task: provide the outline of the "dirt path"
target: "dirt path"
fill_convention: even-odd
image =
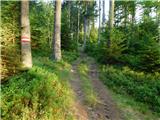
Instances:
[[[76,98],[75,109],[78,111],[76,112],[77,118],[79,120],[122,120],[119,110],[118,110],[116,105],[113,101],[107,89],[101,82],[99,79],[99,77],[96,63],[93,59],[88,57],[84,54],[80,54],[82,55],[76,60],[72,66],[72,70],[73,76],[72,75],[71,85],[75,93]],[[86,61],[89,67],[89,77],[90,79],[95,92],[97,93],[97,96],[99,101],[94,108],[89,106],[88,106],[84,103],[85,95],[83,92],[81,85],[81,81],[77,69],[82,60]]]

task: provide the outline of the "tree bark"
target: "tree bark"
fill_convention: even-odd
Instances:
[[[114,0],[110,0],[110,4],[109,15],[109,38],[107,42],[107,46],[110,47],[111,45],[111,39],[112,31],[114,20]]]
[[[102,22],[104,28],[105,26],[105,0],[103,0],[103,15]]]
[[[32,62],[31,47],[31,40],[30,29],[29,14],[29,1],[27,0],[23,1],[21,1],[21,46],[22,62],[23,68],[28,69],[32,67]]]
[[[99,0],[99,22],[98,35],[98,45],[100,43],[100,39],[101,27],[101,0]]]
[[[55,60],[57,61],[61,60],[61,0],[56,0],[55,3],[55,9],[54,13],[55,11],[54,22],[54,32],[53,45],[53,50],[54,48],[53,52],[54,50],[53,55]]]
[[[156,19],[158,27],[158,41],[160,45],[160,7],[158,6],[157,5],[156,12],[157,18]]]
[[[85,15],[84,18],[84,37],[83,50],[85,50],[86,46],[86,42],[87,30],[87,19]]]
[[[80,24],[79,19],[79,15],[80,17],[79,12],[79,1],[77,5],[78,10],[77,21],[77,51],[78,49],[79,37],[79,22]]]

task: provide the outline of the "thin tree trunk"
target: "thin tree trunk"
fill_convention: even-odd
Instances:
[[[56,0],[55,3],[55,8],[54,23],[54,32],[53,45],[54,47],[53,46],[54,50],[53,55],[54,55],[54,59],[57,61],[61,60],[61,0]]]
[[[125,15],[124,26],[126,30],[127,22],[127,10],[126,5],[125,3],[124,10]]]
[[[78,47],[79,37],[79,5],[77,5],[78,10],[77,23],[77,49],[78,51]]]
[[[110,47],[111,45],[111,38],[113,25],[114,19],[114,0],[110,0],[110,4],[109,15],[109,38],[107,42],[107,46]]]
[[[84,37],[83,50],[85,50],[86,46],[86,42],[87,30],[87,19],[85,15],[84,18]]]
[[[30,29],[29,14],[29,1],[27,0],[25,1],[21,1],[21,48],[22,60],[22,64],[24,68],[28,68],[27,69],[32,67],[32,62],[31,47],[31,40]]]
[[[102,22],[104,28],[105,26],[105,0],[103,0],[103,15]]]
[[[156,20],[157,18],[158,31],[158,41],[160,45],[160,7],[155,8],[157,9],[156,12],[157,17]]]
[[[98,36],[98,45],[100,43],[100,39],[101,27],[101,0],[99,0],[99,23]]]
[[[134,1],[134,6],[132,12],[132,18],[131,23],[132,21],[131,25],[132,31],[133,34],[131,36],[133,40],[134,38],[134,30],[135,18],[136,5]],[[130,44],[128,40],[128,42],[128,47]]]
[[[87,31],[88,35],[88,38],[90,38],[89,35],[90,37],[90,32],[91,28],[90,24],[90,20],[88,18],[88,27]],[[89,39],[89,41],[90,41],[90,40]]]

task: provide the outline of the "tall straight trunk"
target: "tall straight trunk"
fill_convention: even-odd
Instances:
[[[72,41],[73,39],[72,31],[73,25],[73,23],[71,19],[71,1],[67,1],[68,3],[69,16],[69,27],[70,37]]]
[[[103,27],[105,27],[105,0],[103,0],[103,14],[102,18],[103,16],[102,21]]]
[[[99,0],[99,22],[98,35],[98,45],[100,43],[100,39],[101,27],[101,0]]]
[[[134,1],[134,6],[132,12],[131,27],[132,31],[133,34],[131,36],[133,40],[134,38],[134,30],[135,18],[136,9],[136,5]],[[128,48],[130,44],[130,43],[128,40]]]
[[[125,17],[124,22],[124,26],[126,30],[127,22],[127,7],[125,3],[124,10]]]
[[[133,11],[132,16],[132,26],[134,26],[135,20],[135,11]]]
[[[114,0],[110,0],[110,4],[109,15],[109,38],[107,42],[107,46],[110,47],[111,45],[111,41],[112,31],[114,19]]]
[[[27,0],[23,1],[21,1],[21,46],[22,62],[23,68],[26,68],[27,69],[32,67],[32,62],[31,47],[31,40],[30,29],[29,14],[29,1]]]
[[[79,37],[79,5],[77,4],[78,11],[77,20],[77,49],[78,51],[78,47]]]
[[[61,60],[61,0],[56,0],[55,3],[55,9],[54,13],[55,11],[54,20],[54,32],[53,45],[53,50],[54,48],[53,52],[54,50],[53,55],[55,60],[57,61]]]
[[[71,29],[71,1],[67,1],[68,3],[68,7],[69,15],[68,13],[69,19],[69,29]]]
[[[157,6],[156,11],[156,20],[158,27],[158,41],[160,45],[160,7]]]
[[[91,25],[90,24],[91,21],[88,19],[88,25],[87,29],[88,37],[90,36]]]
[[[87,30],[87,19],[85,15],[84,18],[84,37],[83,50],[85,50],[86,46],[86,42]]]

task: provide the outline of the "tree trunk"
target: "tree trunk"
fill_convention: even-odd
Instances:
[[[125,17],[124,22],[124,26],[126,30],[127,22],[127,5],[125,3],[124,10]]]
[[[102,20],[103,28],[105,27],[105,0],[103,0],[103,16]]]
[[[159,5],[156,9],[156,14],[157,18],[156,19],[158,27],[158,41],[160,45],[160,9]]]
[[[109,15],[109,38],[107,44],[108,47],[112,46],[111,45],[111,38],[113,25],[114,19],[114,0],[110,0],[110,4]]]
[[[89,39],[90,39],[90,36],[89,38],[91,29],[90,20],[88,18],[88,24],[87,31],[88,35],[87,33]],[[91,40],[89,40],[89,41],[90,41]]]
[[[57,61],[61,60],[61,0],[56,0],[55,3],[55,9],[54,13],[55,11],[54,20],[54,31],[53,46],[54,50],[53,55],[54,55],[54,59]]]
[[[87,19],[85,15],[84,18],[84,37],[83,50],[85,50],[86,46],[86,42],[87,30]]]
[[[79,2],[77,5],[78,10],[77,21],[77,51],[78,49],[79,37]]]
[[[32,62],[31,47],[31,42],[30,29],[29,14],[29,1],[27,0],[25,1],[21,1],[21,46],[22,62],[23,68],[27,69],[32,67]]]
[[[100,39],[101,27],[101,0],[99,0],[99,22],[98,35],[98,45],[100,43]]]

